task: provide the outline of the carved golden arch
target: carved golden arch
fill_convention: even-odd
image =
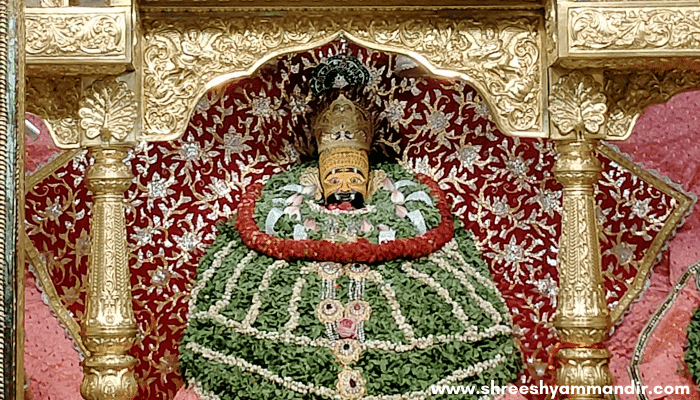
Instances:
[[[542,42],[539,28],[543,23],[542,18],[533,13],[501,19],[488,18],[478,19],[471,18],[441,19],[434,13],[417,12],[403,13],[376,13],[373,18],[364,13],[355,14],[334,12],[322,18],[295,19],[288,16],[274,18],[252,17],[228,20],[212,19],[194,29],[181,22],[146,21],[144,25],[145,41],[144,47],[143,96],[144,115],[142,137],[148,141],[172,140],[182,135],[198,101],[208,90],[227,81],[251,75],[262,65],[278,56],[312,49],[341,38],[371,49],[405,55],[416,60],[435,75],[463,79],[478,90],[490,108],[494,121],[503,132],[509,135],[531,137],[548,137],[544,120],[545,111]],[[213,50],[227,46],[238,51],[232,59]],[[185,75],[188,79],[186,89],[177,85]],[[203,55],[213,57],[205,62]]]
[[[470,75],[450,69],[442,69],[435,66],[425,57],[421,54],[401,47],[384,45],[364,40],[359,38],[343,29],[340,30],[324,38],[307,43],[301,46],[292,46],[275,50],[264,55],[249,68],[243,71],[237,71],[227,72],[215,77],[200,87],[188,106],[187,121],[191,120],[198,102],[209,91],[224,84],[252,76],[257,72],[259,68],[274,59],[285,55],[308,51],[340,39],[345,39],[351,42],[369,49],[391,53],[404,55],[413,59],[433,75],[448,78],[454,78],[463,80],[476,89],[491,110],[495,110],[494,97],[486,88],[485,83],[475,79]],[[514,134],[507,123],[502,114],[496,114],[492,112],[492,117],[498,128],[506,134]],[[514,135],[526,137],[547,137],[546,132],[529,131]],[[184,134],[187,126],[174,137],[179,138]]]

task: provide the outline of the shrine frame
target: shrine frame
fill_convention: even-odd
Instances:
[[[116,198],[129,175],[119,164],[118,155],[141,141],[169,141],[182,135],[198,100],[213,86],[254,73],[264,63],[280,55],[306,50],[342,37],[365,47],[411,56],[437,75],[460,77],[474,86],[493,110],[494,122],[508,136],[545,137],[559,141],[562,158],[555,172],[565,189],[564,201],[575,200],[583,205],[568,204],[570,215],[583,215],[582,221],[568,220],[566,232],[584,231],[587,235],[567,239],[571,255],[562,282],[562,310],[581,300],[566,287],[573,281],[591,288],[592,303],[598,304],[579,315],[562,314],[556,323],[563,341],[577,343],[581,347],[562,349],[558,355],[565,363],[561,377],[575,383],[584,378],[575,370],[588,362],[607,359],[606,352],[589,347],[602,341],[612,320],[595,288],[599,283],[600,257],[591,205],[596,166],[592,155],[599,139],[625,140],[645,106],[665,101],[679,92],[700,87],[700,75],[693,61],[700,57],[700,49],[692,43],[674,40],[676,26],[670,27],[668,41],[652,40],[660,26],[649,24],[634,43],[626,42],[624,26],[607,31],[591,22],[613,20],[623,14],[632,24],[653,14],[670,15],[681,21],[700,22],[700,6],[691,1],[600,2],[513,0],[468,1],[461,3],[442,0],[431,6],[356,2],[352,4],[331,1],[290,3],[275,0],[266,7],[252,7],[244,1],[226,7],[214,0],[191,3],[174,0],[107,0],[107,7],[71,7],[68,0],[43,0],[40,8],[26,8],[27,31],[46,25],[69,40],[44,42],[36,36],[15,35],[27,53],[27,110],[43,118],[56,144],[63,149],[89,149],[99,160],[88,176],[98,189]],[[17,256],[17,267],[5,267],[4,304],[21,323],[21,282],[25,251],[17,229],[5,229],[5,262]],[[9,163],[21,172],[5,173],[6,182],[14,175],[17,189],[4,204],[23,204],[22,151],[22,129],[17,130],[18,142],[0,139],[0,165]],[[21,330],[5,335],[4,343],[18,343],[16,366],[7,363],[13,346],[3,346],[3,379],[6,398],[24,398],[21,389],[11,394],[12,378],[21,383]],[[81,108],[108,115],[111,110],[92,100],[111,100],[134,105],[135,111],[103,127],[110,135],[107,140],[93,133],[101,124],[82,115]],[[114,266],[106,261],[104,248],[94,245],[90,273],[99,276],[108,268],[128,268],[120,259]],[[125,244],[120,224],[97,212],[93,223],[114,222],[99,243]],[[642,289],[651,262],[612,316],[615,321]],[[23,207],[0,209],[5,225],[21,226]],[[130,290],[122,281],[116,290],[125,310],[130,308]],[[97,295],[104,287],[89,288],[87,303],[101,309]],[[95,35],[85,28],[99,23],[114,28]],[[116,328],[124,340],[130,340],[128,320]],[[20,119],[6,125],[2,132],[13,132]],[[585,246],[593,250],[577,259],[576,252]],[[21,77],[16,89],[18,99],[24,96]],[[650,91],[640,98],[636,88],[641,85]],[[96,399],[106,398],[102,386],[94,395]],[[123,384],[124,398],[130,398],[126,379]],[[5,67],[15,59],[3,54]],[[106,167],[116,165],[119,171],[109,174]],[[102,206],[118,207],[119,203],[106,201]],[[592,105],[593,110],[582,117],[583,109]],[[23,10],[9,8],[16,18]],[[96,333],[90,340],[107,340]],[[566,100],[575,99],[573,111]],[[63,321],[67,314],[56,312]]]

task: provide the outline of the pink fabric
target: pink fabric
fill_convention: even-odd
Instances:
[[[71,340],[66,337],[64,329],[60,326],[57,319],[50,313],[48,305],[42,301],[42,296],[31,273],[26,273],[25,300],[25,327],[26,331],[25,346],[25,370],[29,379],[29,388],[32,400],[82,400],[79,389],[82,378],[79,355]]]
[[[609,365],[617,385],[627,385],[631,384],[627,369],[630,364],[632,353],[637,343],[637,337],[646,324],[649,318],[664,300],[668,294],[671,286],[669,279],[668,257],[664,257],[662,261],[654,270],[651,276],[650,285],[644,294],[643,299],[633,304],[630,310],[607,343],[607,347],[612,355]],[[618,396],[620,400],[635,400],[635,395],[623,394]]]
[[[616,143],[623,152],[630,154],[633,160],[642,163],[647,168],[654,169],[695,194],[700,194],[700,172],[698,168],[700,156],[700,122],[697,117],[700,113],[700,92],[679,94],[666,103],[652,106],[645,111],[638,121],[633,134],[627,141]],[[671,242],[662,262],[656,266],[650,280],[650,286],[639,301],[631,306],[630,311],[608,342],[608,348],[613,354],[610,365],[617,385],[627,385],[630,381],[627,371],[638,335],[653,312],[658,308],[685,270],[700,258],[700,208],[697,204],[693,212]],[[700,304],[694,285],[689,284],[654,333],[649,343],[640,369],[645,385],[690,385],[693,391],[690,396],[680,396],[650,395],[650,398],[696,399],[700,397],[695,384],[686,377],[682,348],[685,343],[685,332],[692,310]],[[631,400],[636,397],[630,395],[621,395],[619,400]]]
[[[30,174],[36,172],[60,154],[61,150],[56,147],[45,123],[38,117],[30,113],[26,113],[24,117],[40,130],[38,137],[34,138],[28,133],[25,136],[25,145],[26,149],[25,164],[25,173]]]
[[[700,398],[700,392],[689,376],[683,372],[686,368],[683,359],[683,348],[686,341],[686,328],[692,316],[692,312],[700,303],[700,295],[695,287],[695,280],[691,280],[678,297],[672,309],[666,314],[649,340],[640,369],[644,385],[651,386],[688,386],[691,390],[690,394],[682,395],[649,394],[651,400],[667,398],[677,400],[694,400]]]
[[[79,355],[77,351],[56,318],[51,313],[49,307],[42,299],[42,295],[37,286],[33,275],[27,271],[25,290],[25,353],[24,366],[29,383],[25,398],[33,400],[82,400],[79,390],[82,379],[82,372]],[[30,174],[39,170],[62,152],[55,146],[46,126],[40,118],[28,112],[24,117],[40,129],[39,137],[33,138],[27,133],[26,140],[25,173]]]
[[[199,396],[194,392],[194,390],[188,387],[182,387],[178,392],[175,397],[174,400],[200,400]]]
[[[666,103],[652,106],[645,111],[638,121],[633,133],[629,139],[623,142],[616,143],[622,151],[630,154],[633,160],[642,163],[646,168],[655,169],[665,176],[680,184],[687,190],[700,195],[700,162],[700,122],[697,117],[700,113],[700,92],[691,92],[677,95]],[[681,273],[700,258],[700,207],[696,206],[695,210],[687,219],[670,244],[671,279],[674,283]]]

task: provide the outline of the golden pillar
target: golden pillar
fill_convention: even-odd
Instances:
[[[81,393],[86,400],[133,399],[137,392],[137,384],[132,370],[137,359],[127,354],[134,341],[136,333],[136,323],[133,311],[126,236],[124,193],[131,183],[132,175],[130,169],[123,161],[129,148],[121,146],[90,147],[90,153],[96,162],[87,171],[88,188],[93,192],[94,205],[92,209],[91,230],[91,248],[89,260],[86,316],[83,325],[83,339],[91,355],[84,360],[84,379],[81,386]]]
[[[562,225],[559,246],[559,289],[558,306],[555,323],[560,338],[565,345],[557,354],[562,364],[557,373],[557,384],[571,387],[576,386],[602,386],[612,384],[612,377],[607,365],[610,354],[601,344],[606,338],[610,323],[610,317],[606,302],[601,271],[601,261],[593,188],[600,176],[601,165],[594,153],[597,141],[591,140],[558,142],[557,146],[560,156],[554,167],[554,175],[563,187]],[[603,394],[580,393],[577,388],[577,393],[568,396],[580,399],[603,399]]]
[[[607,337],[611,322],[606,302],[601,269],[601,258],[593,188],[601,174],[601,165],[595,154],[598,138],[604,136],[602,131],[606,120],[606,96],[600,92],[600,84],[591,76],[573,72],[557,80],[550,94],[550,109],[559,156],[553,170],[554,176],[563,188],[562,225],[559,243],[558,265],[559,281],[558,303],[555,326],[563,345],[556,355],[562,363],[557,373],[557,385],[568,387],[568,398],[585,399],[603,399],[602,386],[612,385],[612,376],[608,367],[609,353],[602,344]]]

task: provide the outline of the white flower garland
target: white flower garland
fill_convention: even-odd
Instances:
[[[229,252],[236,242],[232,241],[226,246],[217,252],[213,261],[208,269],[203,273],[201,277],[194,286],[191,292],[190,297],[189,304],[188,319],[191,318],[196,306],[198,294],[206,285],[214,274],[221,264],[223,259]]]
[[[301,292],[304,286],[307,282],[305,276],[301,276],[297,278],[297,279],[293,288],[292,293],[289,304],[288,311],[290,318],[284,326],[284,332],[291,332],[296,329],[298,325],[298,321],[300,317],[298,310],[298,303],[301,299]]]
[[[240,358],[233,356],[225,355],[219,352],[200,345],[196,343],[191,342],[186,345],[186,348],[203,356],[204,358],[227,365],[239,368],[241,370],[258,374],[269,380],[278,384],[289,390],[304,394],[312,393],[320,396],[340,398],[337,390],[318,386],[311,384],[307,384],[296,381],[289,377],[281,377],[262,367],[250,363]]]
[[[220,397],[215,394],[204,389],[201,383],[193,379],[188,380],[188,384],[200,398],[202,400],[221,400]]]
[[[405,318],[401,312],[399,303],[396,299],[396,294],[392,287],[387,283],[385,283],[381,275],[373,269],[368,275],[368,279],[375,282],[380,287],[382,292],[386,298],[392,310],[391,314],[394,318],[400,330],[404,332],[405,339],[409,342],[416,338],[412,327],[407,323]]]
[[[466,277],[464,273],[453,266],[443,258],[441,256],[441,251],[438,252],[429,256],[428,259],[444,270],[453,274],[467,290],[471,298],[475,301],[477,306],[482,309],[485,313],[489,314],[494,323],[499,324],[503,321],[502,315],[495,309],[491,303],[485,300],[477,294],[475,289]],[[499,300],[504,301],[497,291],[492,294],[496,295]]]
[[[256,255],[256,252],[251,250],[246,256],[242,258],[236,266],[232,275],[228,280],[221,300],[218,301],[210,307],[209,312],[213,314],[218,314],[222,310],[227,307],[230,302],[232,292],[243,270]],[[218,261],[217,266],[221,264],[218,258],[218,253],[215,261]],[[224,257],[228,255],[227,253]]]
[[[471,324],[467,315],[466,315],[462,306],[452,299],[448,291],[441,285],[431,277],[412,268],[413,262],[407,261],[401,265],[402,270],[410,277],[417,279],[420,282],[436,290],[439,295],[443,297],[448,304],[452,305],[452,313],[463,325],[465,327],[465,331],[476,332],[477,328]]]
[[[487,329],[482,332],[466,332],[461,334],[439,335],[429,335],[425,337],[411,339],[408,344],[404,344],[385,341],[370,340],[365,342],[364,346],[369,349],[379,349],[387,351],[393,351],[397,353],[412,351],[416,349],[425,349],[433,345],[451,342],[474,343],[486,339],[502,335],[509,334],[513,331],[509,326],[499,325]]]
[[[288,266],[287,261],[280,259],[272,263],[267,269],[260,284],[257,292],[253,296],[251,308],[248,310],[247,314],[241,324],[245,327],[250,327],[255,321],[259,312],[259,309],[261,305],[260,294],[267,290],[270,284],[270,280],[275,271],[280,268]]]
[[[311,393],[322,396],[340,399],[339,391],[328,388],[295,381],[289,377],[281,377],[264,368],[252,364],[238,357],[226,355],[195,343],[191,342],[186,345],[186,348],[212,361],[235,367],[247,372],[255,373],[290,390],[303,394]],[[451,375],[439,381],[433,385],[447,385],[475,376],[506,362],[507,358],[498,353],[494,358],[477,363],[466,368],[454,371]],[[421,400],[433,395],[429,386],[426,390],[397,395],[366,396],[362,399],[369,400]],[[190,384],[195,388],[196,393],[206,400],[220,400],[217,396],[204,391],[202,387],[195,382]],[[203,397],[204,393],[211,396]]]

